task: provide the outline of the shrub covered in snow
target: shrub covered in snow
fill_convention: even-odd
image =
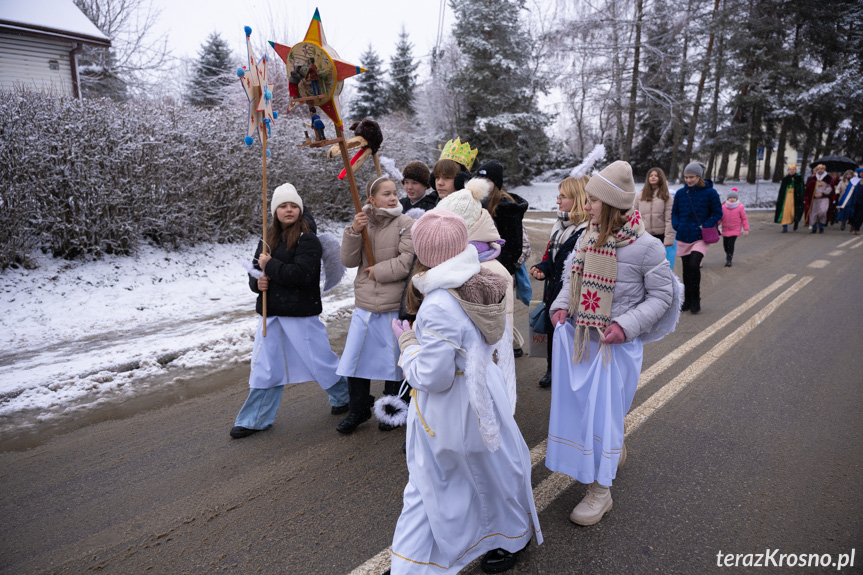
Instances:
[[[137,101],[121,104],[105,99],[74,100],[30,91],[0,92],[0,270],[15,262],[24,263],[34,249],[65,258],[133,253],[142,239],[172,249],[201,242],[231,242],[260,232],[262,203],[261,142],[245,146],[245,116],[243,108],[204,110],[165,102]],[[268,142],[267,180],[269,195],[275,187],[289,180],[301,191],[305,205],[321,218],[347,219],[354,210],[346,183],[335,178],[342,167],[341,159],[327,160],[323,150],[296,146],[304,139],[305,106],[278,118]],[[381,153],[392,156],[399,165],[420,157],[407,134],[391,134],[383,121],[385,140]],[[357,175],[361,193],[372,172],[367,166]],[[332,126],[328,124],[327,137],[333,137]]]

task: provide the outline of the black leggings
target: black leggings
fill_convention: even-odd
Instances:
[[[734,248],[736,240],[738,236],[723,236],[723,244],[724,250],[727,256],[732,257],[734,253]]]
[[[700,282],[701,278],[700,265],[704,256],[701,252],[693,251],[685,256],[681,256],[683,281],[685,292],[685,298],[690,301],[696,300],[700,300]]]
[[[371,408],[374,398],[370,394],[370,380],[364,378],[348,377],[349,393],[350,411],[354,413],[358,413]],[[384,381],[384,395],[397,395],[402,382],[400,381]],[[402,399],[408,400],[403,397]]]

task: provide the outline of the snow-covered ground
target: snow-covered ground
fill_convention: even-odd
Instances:
[[[144,246],[136,257],[109,257],[93,262],[70,262],[43,256],[35,258],[36,270],[6,269],[0,276],[0,432],[32,426],[165,385],[175,385],[249,359],[258,318],[254,311],[255,294],[249,290],[246,273],[240,262],[251,258],[257,239],[250,238],[246,243],[229,245],[201,245],[173,253]],[[324,322],[349,314],[353,305],[352,281],[356,270],[349,270],[339,286],[324,298]]]
[[[164,386],[177,386],[249,359],[258,318],[254,311],[254,294],[249,290],[240,260],[251,258],[257,239],[251,238],[243,244],[201,245],[172,253],[144,245],[135,257],[109,256],[94,262],[71,262],[44,256],[35,256],[36,269],[8,269],[0,273],[0,432],[34,426]],[[349,270],[339,286],[324,298],[323,320],[327,323],[350,314],[353,304],[352,281],[356,270]],[[532,210],[554,211],[557,183],[544,183],[512,189],[529,201]],[[755,198],[755,185],[737,184],[744,205],[751,206]],[[759,200],[773,195],[774,184],[760,184]],[[338,223],[321,227],[340,235]],[[732,185],[716,187],[723,199]]]

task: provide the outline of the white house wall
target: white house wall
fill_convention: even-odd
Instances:
[[[0,33],[0,89],[9,90],[22,86],[41,91],[52,92],[68,96],[74,95],[70,56],[70,51],[76,46],[69,42]]]

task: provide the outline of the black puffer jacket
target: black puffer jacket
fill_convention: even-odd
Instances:
[[[265,273],[270,279],[267,300],[267,316],[304,317],[319,315],[322,311],[320,283],[322,247],[314,231],[302,235],[294,248],[287,250],[287,243],[281,240],[272,252],[272,258],[267,264]],[[256,303],[256,312],[262,315],[262,296],[257,287],[257,280],[250,277],[249,285],[252,291],[259,294]],[[255,263],[262,250],[262,242],[259,241],[254,257]],[[308,220],[311,230],[315,229],[314,223]]]
[[[552,303],[557,297],[563,285],[564,263],[576,246],[578,239],[586,228],[580,230],[576,230],[558,249],[553,260],[549,258],[548,247],[541,261],[534,266],[545,274],[545,278],[542,301],[546,304],[545,325],[547,334],[555,330],[548,313]]]
[[[517,262],[522,253],[523,245],[523,229],[522,222],[524,215],[528,208],[528,202],[516,194],[510,194],[514,201],[504,198],[498,203],[493,220],[500,236],[506,241],[497,259],[507,270],[511,274],[515,274],[518,268]],[[488,208],[488,199],[481,202],[484,208]]]

